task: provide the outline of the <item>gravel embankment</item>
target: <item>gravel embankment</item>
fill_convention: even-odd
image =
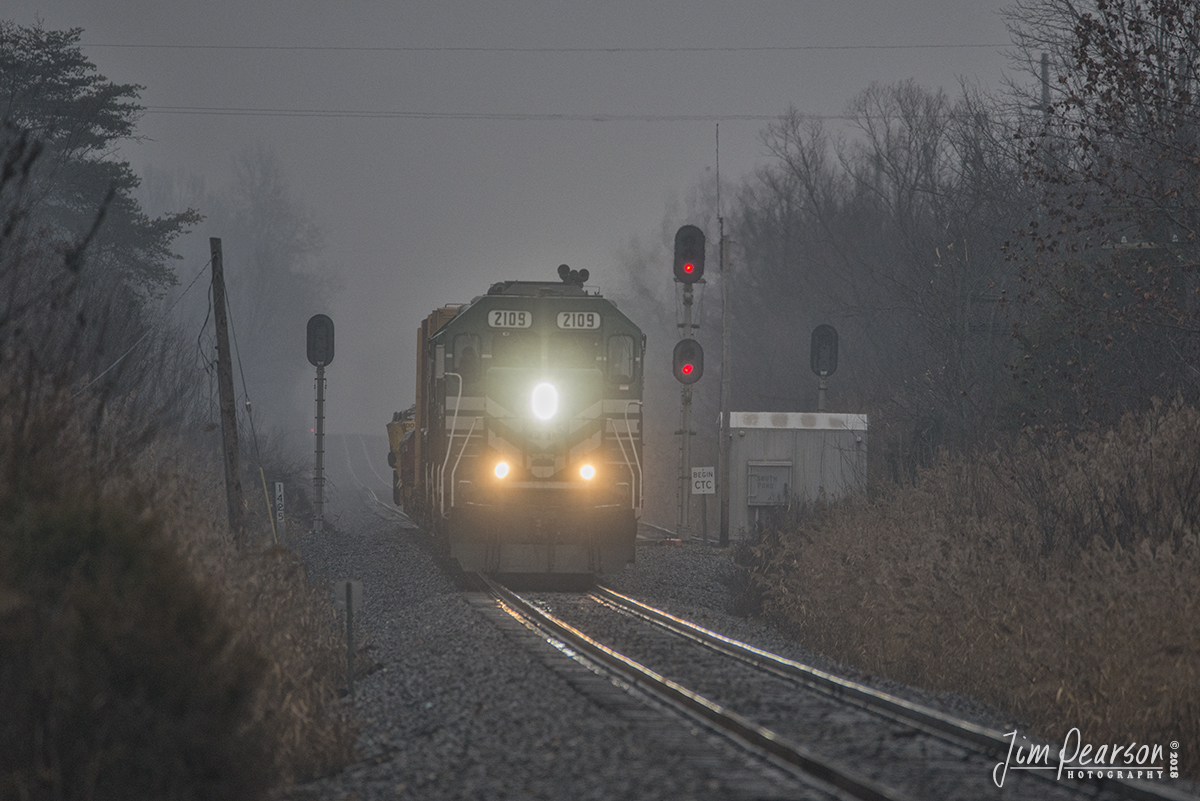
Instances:
[[[971,698],[952,693],[935,693],[915,688],[835,662],[815,653],[763,623],[730,614],[735,605],[732,589],[734,569],[728,552],[700,544],[670,547],[647,545],[638,549],[637,562],[618,575],[606,578],[601,582],[612,589],[738,640],[851,680],[999,731],[1011,731],[1016,724],[1013,718],[1000,710]]]
[[[728,744],[650,708],[560,655],[462,586],[462,578],[438,567],[422,533],[366,511],[342,514],[337,532],[302,536],[295,543],[317,580],[358,579],[364,584],[364,609],[355,612],[368,645],[352,708],[360,727],[359,760],[339,774],[277,793],[278,801],[400,799],[737,799],[826,797],[765,766],[751,764]],[[703,545],[662,546],[640,541],[637,563],[602,582],[611,588],[754,645],[1002,731],[1011,731],[1014,721],[999,711],[961,695],[927,693],[841,666],[812,653],[767,626],[733,615],[732,569],[727,552]]]
[[[358,680],[354,711],[360,723],[359,762],[337,775],[280,792],[279,799],[631,799],[718,799],[799,797],[796,785],[769,772],[749,776],[728,747],[672,724],[681,734],[664,736],[664,726],[638,704],[625,701],[610,704],[579,689],[591,679],[613,691],[612,686],[544,646],[540,649],[489,620],[433,561],[419,534],[366,514],[319,538],[309,535],[295,543],[316,576],[329,580],[356,579],[363,582],[364,608],[356,615],[370,644],[367,654],[378,667]],[[670,562],[654,558],[647,566],[669,571]],[[551,668],[548,663],[566,663],[570,668]],[[687,580],[662,574],[661,581]],[[692,560],[682,560],[684,574]]]

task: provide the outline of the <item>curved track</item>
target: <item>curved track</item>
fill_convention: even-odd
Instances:
[[[484,577],[484,581],[509,613],[537,627],[561,646],[579,651],[590,660],[632,685],[649,693],[661,701],[768,758],[797,768],[805,773],[864,801],[901,801],[909,796],[860,776],[847,767],[826,758],[705,698],[590,637],[503,586]]]
[[[539,633],[565,655],[591,663],[590,667],[608,672],[616,683],[634,687],[747,749],[761,759],[836,789],[840,795],[862,799],[944,798],[1073,799],[1185,799],[1191,797],[1164,786],[1108,780],[1070,783],[1036,772],[1010,773],[1002,790],[992,783],[992,768],[1006,760],[1010,740],[1000,733],[742,643],[603,587],[585,595],[563,594],[526,598],[491,580],[482,578],[503,610]]]

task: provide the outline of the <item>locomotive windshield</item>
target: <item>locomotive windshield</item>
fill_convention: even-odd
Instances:
[[[532,366],[538,364],[540,360],[539,338],[534,335],[522,332],[504,332],[493,335],[491,348],[492,366],[499,367],[515,367]]]
[[[557,333],[550,336],[549,341],[548,358],[549,366],[553,368],[562,368],[583,369],[595,367],[599,342],[598,337],[593,334],[571,333]]]
[[[628,383],[634,380],[634,348],[633,337],[626,335],[617,335],[608,338],[607,359],[607,366],[609,378],[617,383]]]
[[[464,382],[473,382],[478,379],[480,371],[480,337],[475,334],[459,334],[454,337],[453,344],[453,363],[455,371],[461,375]]]

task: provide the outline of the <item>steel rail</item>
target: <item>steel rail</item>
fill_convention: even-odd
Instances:
[[[943,734],[1002,755],[1008,752],[1009,742],[1003,734],[881,691],[763,650],[697,625],[605,587],[598,586],[593,589],[598,599],[680,636],[780,677],[795,680],[839,699],[937,734]]]
[[[893,695],[763,650],[697,625],[602,586],[593,589],[594,598],[699,644],[752,665],[775,676],[791,679],[845,702],[959,744],[982,748],[986,754],[1007,758],[1011,743],[1003,733],[906,700]],[[1127,797],[1147,801],[1187,801],[1194,797],[1167,787],[1149,786],[1136,780],[1102,779],[1094,782],[1102,787],[1116,789]]]
[[[910,797],[901,792],[859,775],[849,769],[735,713],[672,681],[590,637],[482,574],[478,574],[507,613],[542,632],[552,643],[559,642],[628,683],[757,753],[772,758],[864,801],[902,801]]]

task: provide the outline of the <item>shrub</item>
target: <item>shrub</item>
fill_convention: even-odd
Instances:
[[[851,507],[827,509],[759,544],[744,562],[753,572],[749,579],[764,613],[816,649],[863,669],[929,688],[967,693],[1011,711],[1047,740],[1058,741],[1075,725],[1093,742],[1200,743],[1200,526],[1200,471],[1193,455],[1200,451],[1200,411],[1178,403],[1126,418],[1116,429],[1068,440],[1021,443],[1005,451],[944,458],[908,488],[892,487]],[[1197,766],[1199,754],[1180,754],[1184,765]]]
[[[343,650],[324,594],[308,583],[298,557],[286,551],[238,551],[211,510],[223,507],[219,467],[209,453],[157,431],[128,430],[122,404],[111,400],[103,406],[30,382],[8,381],[0,395],[0,710],[0,799],[255,799],[276,785],[339,769],[351,758],[355,733],[339,707],[337,693]]]
[[[191,799],[257,797],[274,779],[261,721],[255,719],[255,701],[268,664],[252,644],[238,637],[212,587],[197,577],[163,533],[161,524],[137,497],[106,499],[65,479],[39,475],[0,501],[0,706],[6,710],[0,734],[1,794],[19,798],[122,799],[134,798]]]

